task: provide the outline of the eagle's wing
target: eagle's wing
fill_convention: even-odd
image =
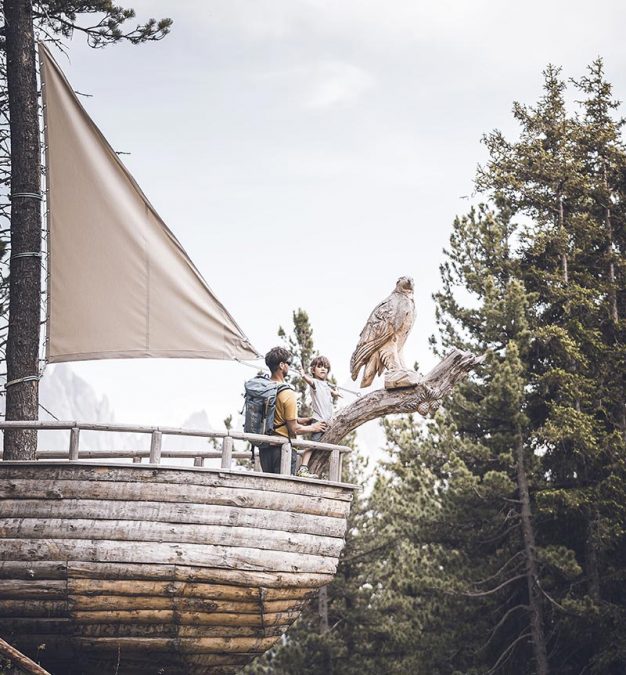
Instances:
[[[367,364],[372,355],[394,335],[393,314],[393,305],[390,295],[373,310],[360,335],[359,342],[351,358],[350,364],[352,380],[355,380],[361,367]]]

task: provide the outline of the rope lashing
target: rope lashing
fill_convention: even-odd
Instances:
[[[9,195],[9,199],[12,200],[17,198],[34,199],[39,201],[43,201],[44,197],[43,193],[39,192],[17,192]]]
[[[27,376],[9,381],[4,384],[4,388],[7,389],[11,386],[24,382],[33,381],[37,381],[41,379],[41,375],[30,375],[32,376]]]
[[[13,254],[11,255],[11,259],[14,259],[28,257],[35,257],[42,258],[42,253],[40,252],[21,252],[23,253],[19,253]]]

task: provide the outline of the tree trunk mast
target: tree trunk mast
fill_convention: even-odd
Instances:
[[[5,20],[11,151],[11,240],[9,318],[7,350],[6,420],[29,420],[38,418],[38,383],[41,283],[41,169],[35,51],[32,9],[32,0],[3,0]],[[37,441],[36,431],[14,431],[4,433],[4,459],[35,460]]]

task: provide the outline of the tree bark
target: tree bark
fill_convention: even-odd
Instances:
[[[41,204],[39,199],[41,166],[39,136],[38,103],[32,9],[32,0],[3,0],[5,23],[11,150],[11,247],[9,299],[9,321],[7,343],[7,371],[6,420],[29,420],[38,418],[38,379],[20,380],[38,375],[39,353],[41,281]],[[35,460],[37,440],[36,431],[7,430],[4,435],[4,459]]]
[[[522,438],[519,434],[516,441],[517,479],[521,509],[521,520],[526,566],[526,572],[529,600],[530,625],[533,648],[538,675],[547,675],[549,671],[546,644],[543,629],[543,617],[540,590],[538,583],[538,577],[535,548],[535,540],[532,520],[527,476],[524,461],[524,454]]]
[[[318,592],[318,603],[319,625],[319,630],[321,636],[328,632],[329,628],[328,611],[328,586],[321,586]]]
[[[331,422],[330,428],[323,435],[320,442],[337,444],[349,433],[367,421],[389,414],[418,413],[425,416],[431,414],[439,408],[444,397],[450,392],[457,382],[461,380],[483,360],[483,356],[477,357],[469,352],[453,349],[442,361],[414,386],[401,388],[376,390],[358,399],[339,413]],[[325,469],[328,462],[328,453],[315,450],[309,464],[311,471],[318,474]]]

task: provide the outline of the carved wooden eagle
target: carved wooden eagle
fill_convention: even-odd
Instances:
[[[352,380],[356,380],[359,370],[364,367],[361,388],[369,386],[376,375],[382,374],[383,370],[406,370],[402,354],[403,347],[414,322],[415,312],[413,296],[414,285],[412,277],[402,276],[397,282],[394,291],[372,311],[360,335],[359,342],[351,358],[350,364]]]

